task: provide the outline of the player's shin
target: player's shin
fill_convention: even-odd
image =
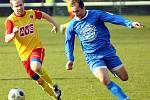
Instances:
[[[51,96],[55,99],[57,99],[56,95],[54,94],[54,90],[52,86],[46,82],[44,80],[44,82],[41,86],[44,91],[50,96]]]
[[[52,80],[45,70],[42,68],[41,69],[38,73],[40,76],[41,77],[47,82],[51,85],[52,85]]]
[[[111,93],[119,99],[117,100],[130,100],[125,98],[128,98],[126,95],[118,85],[113,82],[111,82],[107,85],[108,91],[109,89]]]

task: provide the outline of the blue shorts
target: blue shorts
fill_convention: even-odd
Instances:
[[[85,55],[87,64],[88,64],[91,70],[92,71],[93,71],[98,68],[108,68],[110,70],[114,71],[120,68],[121,66],[122,68],[122,63],[120,59],[116,54],[116,52],[114,48],[110,50],[113,50],[111,51],[107,51],[107,50],[103,52],[99,52],[91,54],[87,54]]]

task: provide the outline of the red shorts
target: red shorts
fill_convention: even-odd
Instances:
[[[22,61],[23,64],[25,68],[27,73],[32,79],[37,80],[40,78],[38,74],[37,74],[33,71],[32,70],[30,66],[30,61],[31,63],[32,59],[38,59],[39,62],[39,59],[42,64],[44,58],[45,52],[44,48],[36,48],[35,50],[34,48],[30,55],[27,61]]]

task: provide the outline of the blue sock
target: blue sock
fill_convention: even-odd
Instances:
[[[107,86],[108,90],[110,90],[112,94],[118,98],[118,100],[126,100],[126,98],[128,98],[122,90],[118,85],[111,81]]]

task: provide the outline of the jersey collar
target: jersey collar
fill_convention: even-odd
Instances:
[[[13,14],[17,17],[24,17],[26,15],[26,11],[24,11],[24,15],[20,15],[20,16],[15,14],[15,13]]]
[[[77,20],[81,20],[85,19],[88,15],[88,10],[86,10],[86,13],[84,17],[82,18],[81,19],[76,16],[74,18]]]

